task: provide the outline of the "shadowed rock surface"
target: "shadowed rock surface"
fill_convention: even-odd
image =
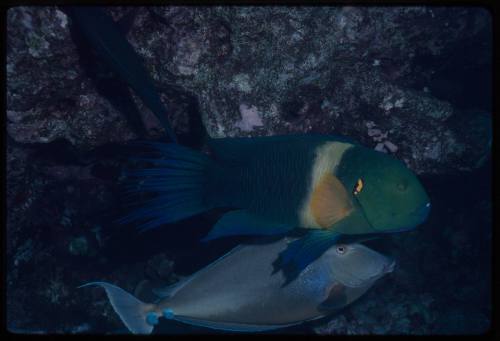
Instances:
[[[289,330],[295,333],[345,334],[384,333],[479,333],[490,327],[491,182],[491,17],[485,9],[470,7],[266,7],[107,7],[150,72],[169,111],[169,119],[181,142],[194,145],[199,136],[198,118],[212,137],[255,136],[310,132],[347,135],[374,149],[394,154],[421,176],[434,204],[429,221],[414,231],[385,238],[377,246],[397,259],[400,267],[358,302],[332,317]],[[101,291],[75,288],[87,281],[99,279],[110,281],[149,300],[148,288],[173,282],[207,264],[243,239],[230,239],[202,245],[198,242],[217,217],[208,213],[140,236],[132,226],[117,226],[112,222],[128,209],[119,188],[128,153],[127,142],[138,138],[163,139],[163,129],[156,118],[113,72],[97,62],[61,7],[13,7],[7,13],[7,319],[11,331],[53,333],[111,332],[124,328]],[[208,332],[201,328],[179,326],[179,332]]]

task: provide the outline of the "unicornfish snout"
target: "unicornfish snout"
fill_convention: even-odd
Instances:
[[[390,273],[394,271],[396,265],[396,261],[395,260],[391,260],[390,262],[384,265],[384,269],[383,272],[386,273]]]

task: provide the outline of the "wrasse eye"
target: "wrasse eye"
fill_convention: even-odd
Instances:
[[[362,190],[364,185],[363,180],[360,178],[359,178],[354,188],[353,193],[355,195],[359,194]]]

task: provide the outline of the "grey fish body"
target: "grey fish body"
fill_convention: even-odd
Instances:
[[[107,283],[100,282],[90,283],[100,285],[105,289],[114,308],[131,331],[135,333],[150,333],[159,317],[164,317],[195,325],[218,329],[237,331],[260,331],[285,327],[320,318],[353,302],[369,289],[378,278],[391,271],[394,264],[390,259],[360,244],[336,245],[306,267],[296,279],[284,286],[285,278],[281,270],[273,274],[272,263],[291,240],[284,238],[274,243],[241,245],[205,268],[194,274],[182,282],[163,290],[163,298],[154,304],[143,303],[119,288]],[[338,253],[339,247],[343,249],[343,254]]]
[[[326,263],[327,256],[310,265],[297,280],[282,288],[285,279],[281,271],[273,274],[272,262],[276,257],[286,246],[284,238],[280,242],[263,245],[250,245],[240,246],[218,261],[186,281],[171,297],[165,299],[159,303],[160,310],[168,308],[174,312],[175,316],[180,318],[185,317],[218,323],[231,323],[245,325],[258,325],[264,330],[266,326],[287,325],[322,316],[324,312],[319,311],[318,307],[328,296],[329,283],[336,283],[333,273]]]

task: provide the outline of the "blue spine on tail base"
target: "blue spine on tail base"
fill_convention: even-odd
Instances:
[[[149,168],[145,168],[128,172],[129,182],[127,186],[128,193],[141,193],[145,192],[156,194],[155,197],[144,202],[142,206],[118,221],[124,223],[142,221],[138,228],[143,231],[165,224],[172,223],[205,211],[211,208],[204,201],[204,190],[207,179],[207,168],[212,166],[212,162],[209,157],[200,152],[172,143],[141,142],[135,145],[142,145],[158,153],[154,158],[136,158],[135,160],[150,162],[153,166]]]

